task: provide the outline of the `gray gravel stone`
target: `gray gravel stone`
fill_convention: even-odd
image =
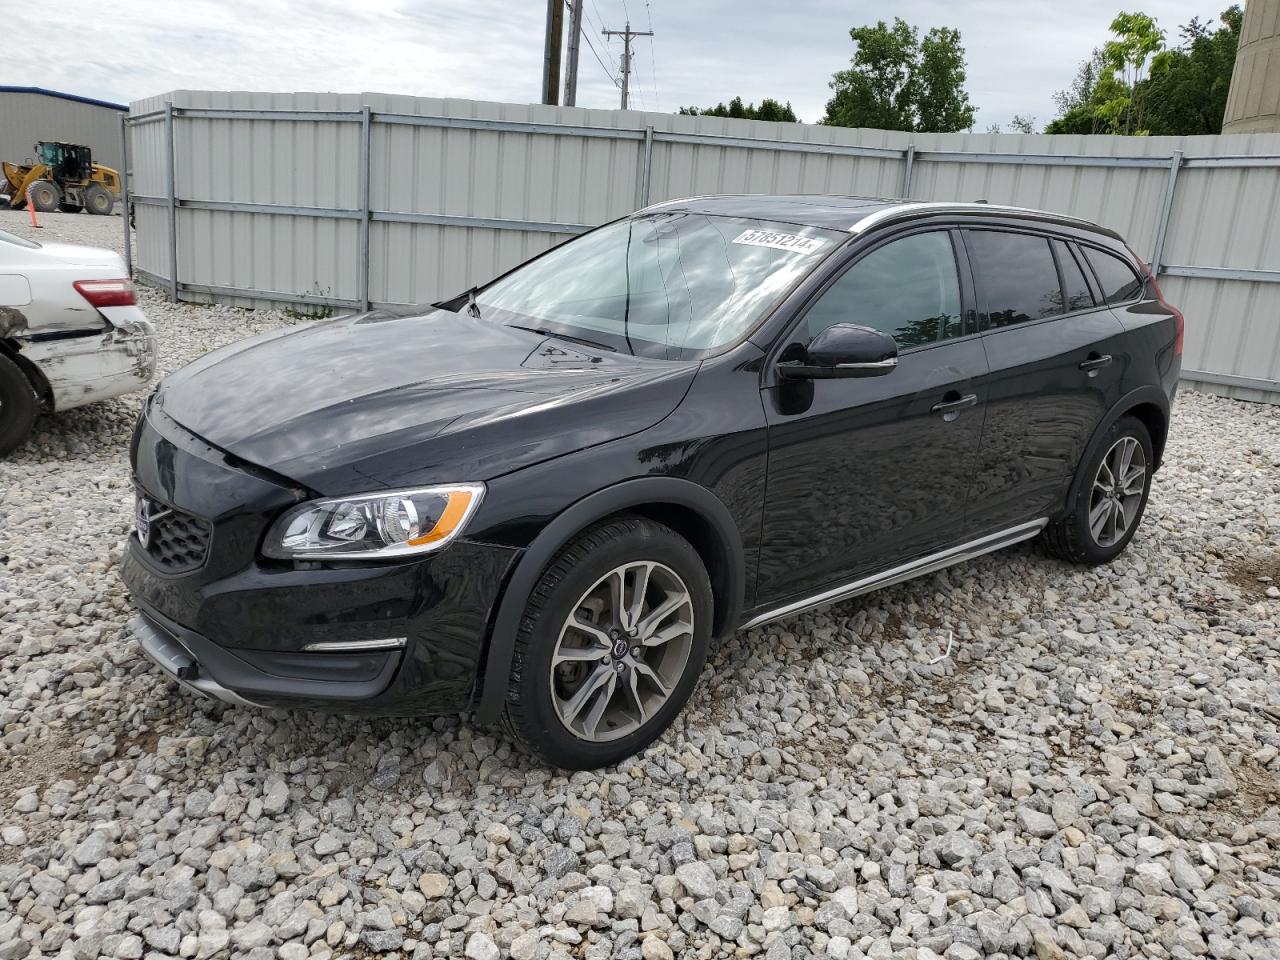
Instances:
[[[697,899],[707,898],[714,894],[716,887],[715,874],[709,866],[701,862],[690,862],[676,867],[675,876],[687,893]]]

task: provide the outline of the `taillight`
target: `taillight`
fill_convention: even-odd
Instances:
[[[1164,308],[1174,315],[1175,321],[1174,357],[1181,357],[1183,353],[1185,319],[1181,311],[1168,302],[1163,296],[1153,271],[1144,262],[1143,267],[1148,282],[1156,300]]]
[[[75,289],[95,308],[136,305],[135,289],[128,279],[104,279],[102,280],[82,280],[74,283]]]

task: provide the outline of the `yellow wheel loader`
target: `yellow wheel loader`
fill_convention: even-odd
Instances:
[[[36,163],[18,164],[5,161],[0,166],[7,184],[0,184],[9,195],[11,209],[21,209],[26,206],[29,188],[33,204],[38,211],[88,212],[92,214],[107,215],[111,213],[121,190],[121,178],[116,170],[93,162],[90,148],[84,145],[55,142],[40,142],[35,145]]]

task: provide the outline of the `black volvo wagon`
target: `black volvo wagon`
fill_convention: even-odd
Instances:
[[[211,353],[165,379],[148,402],[131,443],[138,516],[122,572],[139,612],[132,627],[145,653],[188,689],[232,702],[405,715],[470,712],[553,765],[588,769],[621,760],[655,739],[688,700],[714,639],[1039,536],[1053,554],[1078,563],[1105,563],[1123,550],[1137,529],[1163,449],[1180,366],[1184,317],[1163,299],[1151,273],[1112,230],[1056,215],[980,204],[917,203],[832,197],[752,196],[668,201],[594,230],[444,304],[327,320],[247,340]]]

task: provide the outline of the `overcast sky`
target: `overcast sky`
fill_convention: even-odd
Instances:
[[[125,103],[173,89],[375,92],[526,102],[539,100],[545,7],[541,0],[258,0],[119,0],[109,3],[61,0],[54,7],[11,0],[0,84],[41,86]],[[1077,64],[1107,37],[1107,25],[1119,9],[1142,9],[1155,16],[1173,43],[1179,26],[1194,16],[1216,19],[1226,0],[1051,0],[901,0],[897,4],[828,0],[586,0],[586,31],[605,66],[584,46],[580,69],[579,106],[617,107],[618,91],[606,70],[616,75],[621,44],[599,36],[601,27],[621,28],[629,15],[633,29],[654,29],[656,38],[637,41],[633,107],[670,112],[688,103],[704,106],[739,95],[750,101],[769,96],[791,103],[806,123],[822,118],[832,72],[847,66],[853,47],[847,29],[896,14],[923,29],[943,25],[959,28],[967,56],[969,97],[978,110],[975,129],[1008,122],[1014,114],[1033,114],[1041,125],[1053,116],[1052,93],[1070,83]],[[103,23],[101,28],[58,27],[51,35],[49,24]]]

